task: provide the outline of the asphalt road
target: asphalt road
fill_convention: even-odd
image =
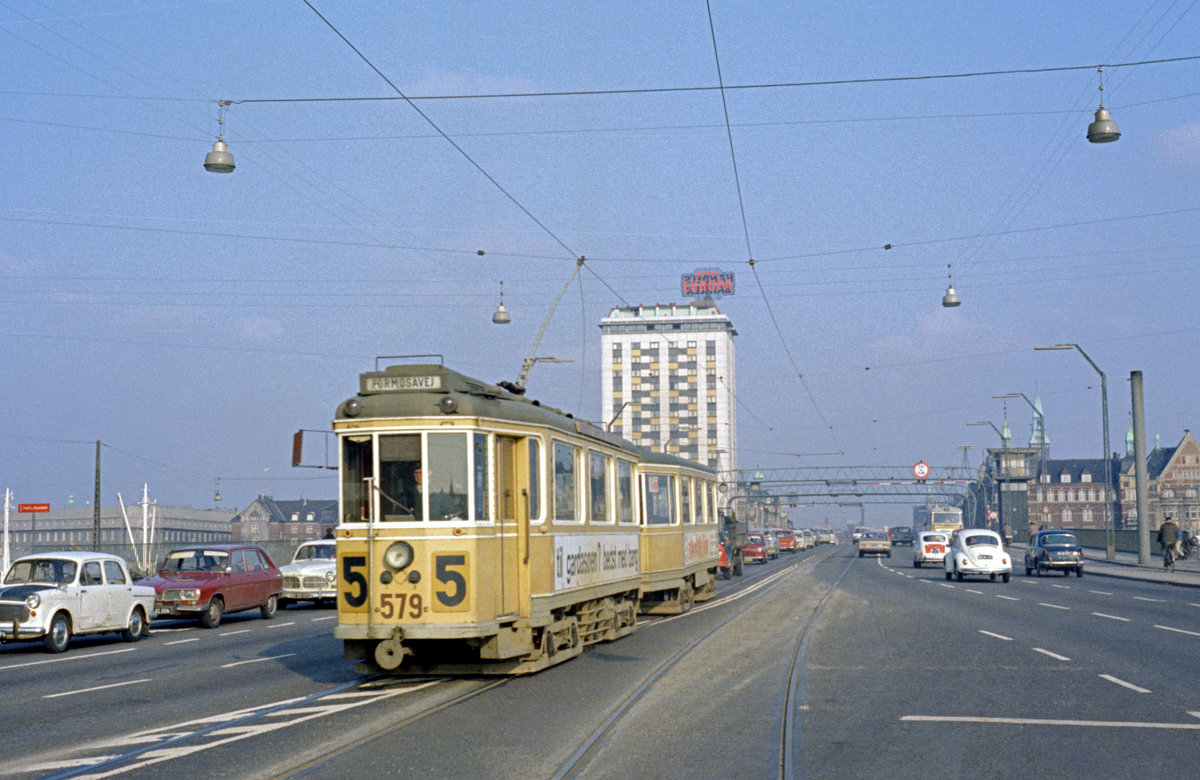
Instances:
[[[332,609],[290,608],[271,620],[233,614],[215,631],[184,623],[155,622],[153,636],[134,645],[113,639],[81,639],[63,656],[46,655],[37,643],[0,648],[0,707],[4,713],[8,760],[0,774],[19,777],[460,777],[589,778],[1030,776],[1191,777],[1200,722],[1200,591],[1108,578],[1013,577],[1012,582],[946,582],[939,570],[914,569],[903,547],[890,559],[857,559],[846,545],[790,554],[719,586],[718,597],[683,616],[647,619],[632,635],[536,675],[509,679],[366,679],[340,658]]]

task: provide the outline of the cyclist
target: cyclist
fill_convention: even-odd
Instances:
[[[1157,540],[1162,548],[1165,568],[1173,568],[1174,559],[1178,557],[1179,528],[1173,519],[1171,515],[1167,515],[1159,528]]]

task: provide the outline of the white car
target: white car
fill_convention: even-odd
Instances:
[[[870,531],[871,529],[867,527],[855,527],[851,535],[851,539],[856,542],[866,533]]]
[[[961,529],[952,533],[944,561],[944,567],[946,579],[956,578],[960,582],[968,575],[985,575],[994,581],[999,574],[1006,584],[1010,579],[1012,568],[1011,558],[1004,548],[1000,536],[992,531],[980,529]]]
[[[332,539],[303,542],[295,551],[292,562],[279,568],[283,576],[283,587],[279,601],[280,607],[296,601],[307,600],[335,603],[337,594],[336,567],[336,542]]]
[[[948,541],[948,535],[941,532],[926,531],[919,533],[913,547],[913,568],[918,568],[927,563],[944,563]]]
[[[67,649],[72,636],[119,631],[127,641],[133,642],[148,634],[150,621],[154,610],[155,588],[134,584],[124,560],[117,556],[96,552],[63,551],[24,556],[12,562],[0,586],[0,642],[41,639],[49,652],[58,653]]]

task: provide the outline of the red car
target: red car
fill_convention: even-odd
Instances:
[[[780,552],[785,552],[795,553],[798,549],[798,543],[794,531],[790,529],[776,529],[775,532],[778,542]]]
[[[743,558],[746,563],[757,561],[762,564],[768,563],[768,557],[766,545],[764,538],[760,534],[752,533],[747,536],[748,540],[743,550]]]
[[[197,617],[205,628],[213,628],[219,625],[224,614],[258,608],[263,618],[274,618],[282,588],[282,574],[264,549],[253,544],[208,544],[173,548],[167,555],[156,576],[138,583],[155,587],[155,616],[160,617]]]

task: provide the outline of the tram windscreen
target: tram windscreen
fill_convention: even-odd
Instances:
[[[387,522],[420,520],[423,516],[423,472],[421,468],[421,442],[419,434],[401,434],[397,435],[380,435],[379,440],[379,489],[382,520]]]
[[[645,515],[645,521],[647,525],[673,525],[675,520],[675,504],[674,497],[675,475],[645,474],[643,478],[643,504]]]
[[[355,523],[368,522],[370,518],[369,488],[365,480],[373,477],[372,435],[348,435],[342,438],[342,523]]]

